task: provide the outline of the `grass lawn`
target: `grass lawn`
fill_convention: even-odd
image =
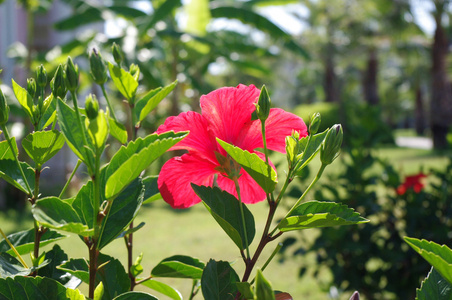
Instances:
[[[145,226],[134,235],[135,244],[134,255],[138,256],[142,251],[143,257],[144,277],[148,275],[154,266],[161,260],[167,257],[178,254],[193,256],[205,262],[212,258],[231,262],[241,278],[243,271],[243,264],[239,253],[235,245],[225,234],[201,203],[187,210],[179,211],[172,210],[163,200],[143,207],[136,220],[136,224],[146,222]],[[264,273],[275,289],[288,292],[296,299],[328,299],[327,292],[321,288],[328,286],[328,273],[322,282],[318,282],[313,276],[305,276],[301,279],[298,278],[300,256],[279,264],[277,257],[268,267]],[[388,147],[374,150],[376,154],[394,164],[395,168],[404,174],[410,175],[423,169],[427,171],[432,167],[439,168],[444,167],[447,160],[446,155],[427,150]],[[31,215],[27,214],[22,215],[15,212],[0,213],[0,226],[5,232],[10,233],[32,227]],[[71,236],[58,243],[69,256],[74,258],[87,257],[87,248],[77,236]],[[266,203],[262,202],[258,204],[249,206],[255,217],[257,228],[254,246],[260,237],[267,213]],[[118,239],[106,247],[102,252],[120,259],[125,266],[125,247],[122,239]],[[181,280],[161,279],[178,289],[186,299],[191,287],[191,280]],[[266,249],[257,265],[261,267],[276,246],[276,241]],[[302,233],[305,239],[309,240],[316,234],[316,230],[307,230]],[[285,158],[281,155],[272,160],[278,165],[285,167]],[[340,164],[334,163],[326,169],[327,173],[337,172]],[[320,165],[317,158],[312,164],[311,178]],[[162,299],[166,298],[145,288],[137,288],[140,290],[149,291]],[[80,289],[87,295],[87,285],[82,285]],[[281,240],[288,236],[298,236],[298,234],[286,233]],[[303,258],[311,263],[315,261],[314,257]],[[278,216],[282,217],[284,211],[282,207]],[[340,299],[347,299],[351,296],[346,294]],[[51,245],[42,249],[50,249]],[[203,299],[200,295],[196,299]]]

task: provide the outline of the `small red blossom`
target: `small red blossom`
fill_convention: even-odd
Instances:
[[[405,179],[404,183],[403,183],[396,189],[397,195],[401,195],[405,194],[407,190],[413,188],[414,192],[419,193],[425,185],[421,180],[427,176],[423,173],[419,173],[419,174],[411,176],[407,176]]]
[[[260,90],[253,86],[240,85],[236,87],[224,87],[202,96],[200,100],[201,114],[191,111],[182,113],[177,116],[169,117],[157,130],[157,134],[172,130],[176,132],[185,131],[190,131],[188,136],[169,150],[189,150],[185,154],[168,160],[162,167],[158,180],[158,186],[163,199],[174,208],[186,208],[202,201],[191,188],[191,183],[199,185],[212,186],[216,175],[217,176],[216,185],[223,190],[237,196],[234,183],[225,172],[232,165],[224,149],[217,143],[216,138],[220,139],[255,154],[264,159],[264,155],[260,152],[255,151],[256,148],[263,148],[260,120],[251,120],[251,116],[255,109],[255,104],[258,100]],[[277,108],[271,108],[269,117],[265,122],[267,148],[274,151],[285,153],[285,137],[297,130],[302,138],[307,135],[307,127],[300,117]],[[241,168],[238,180],[240,188],[242,201],[246,203],[254,203],[264,200],[266,196],[264,190]]]

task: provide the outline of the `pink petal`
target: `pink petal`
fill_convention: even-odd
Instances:
[[[248,204],[253,204],[262,201],[266,199],[266,195],[264,190],[255,182],[247,172],[242,169],[241,171],[241,175],[238,180],[240,189],[241,197],[242,202]],[[218,185],[220,189],[224,190],[237,197],[236,187],[234,181],[226,177],[219,175],[217,181]]]
[[[266,133],[267,148],[274,151],[285,153],[285,137],[291,135],[293,131],[298,131],[301,137],[307,136],[307,128],[303,120],[299,117],[293,114],[278,108],[271,108],[269,116],[265,123]],[[252,150],[263,147],[263,143],[261,129],[261,124],[259,120],[257,120],[250,123],[243,129],[243,133],[236,142],[236,145],[243,149]]]
[[[227,87],[221,88],[201,97],[200,102],[203,116],[209,121],[209,125],[214,135],[219,138],[229,143],[235,144],[235,142],[241,132],[243,127],[251,120],[251,115],[255,109],[254,103],[257,102],[260,91],[253,85],[248,86],[242,85],[235,87]]]
[[[185,131],[190,131],[189,135],[182,140],[169,150],[187,150],[193,153],[204,156],[216,163],[214,152],[217,148],[217,143],[214,136],[209,133],[208,128],[208,122],[201,114],[191,111],[185,112],[178,115],[167,118],[165,122],[157,129],[157,133],[167,132],[172,130],[176,132]]]
[[[190,183],[194,183],[198,185],[212,186],[214,176],[216,172],[214,169],[217,166],[198,156],[190,154],[185,154],[180,157],[175,157],[167,161],[162,168],[158,180],[158,188],[164,200],[174,208],[187,208],[201,201],[201,199],[196,195],[191,186]]]

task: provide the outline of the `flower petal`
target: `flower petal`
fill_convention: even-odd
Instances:
[[[198,156],[190,154],[185,154],[180,157],[175,157],[167,161],[162,168],[158,180],[158,188],[164,200],[174,208],[187,208],[202,201],[194,192],[190,184],[193,183],[200,185],[212,186],[214,176],[217,172],[213,169],[217,166]]]
[[[214,135],[219,138],[229,143],[235,144],[235,142],[241,132],[243,127],[251,120],[251,115],[255,109],[254,103],[257,102],[260,91],[253,85],[247,86],[243,85],[239,85],[236,87],[227,87],[221,88],[201,97],[200,102],[203,116],[209,121],[209,125]]]
[[[269,116],[265,123],[266,133],[267,148],[274,151],[285,153],[285,137],[291,135],[293,131],[298,131],[301,137],[307,136],[307,127],[302,118],[278,108],[271,108]],[[237,146],[248,151],[263,147],[261,128],[261,124],[259,119],[248,124],[243,130],[236,143]]]
[[[266,199],[266,195],[264,190],[255,182],[247,172],[242,169],[241,171],[241,175],[238,180],[240,189],[241,197],[242,202],[248,204],[253,204],[262,201]],[[237,194],[234,181],[226,177],[222,176],[218,176],[217,183],[220,188],[237,197]]]
[[[190,131],[189,135],[170,149],[171,150],[186,150],[199,155],[204,156],[213,162],[216,162],[214,152],[217,148],[217,143],[214,136],[209,133],[208,128],[208,122],[201,114],[191,111],[182,113],[177,116],[168,117],[165,122],[155,132],[160,133],[172,130],[176,132],[185,131]]]

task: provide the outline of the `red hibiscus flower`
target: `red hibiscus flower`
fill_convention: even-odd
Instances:
[[[216,184],[223,190],[237,196],[234,181],[228,178],[224,172],[230,165],[226,153],[217,142],[216,138],[220,139],[257,155],[264,160],[264,155],[260,152],[255,151],[256,148],[263,148],[260,120],[251,120],[251,116],[255,109],[255,104],[258,100],[260,90],[253,86],[240,85],[236,87],[224,87],[202,96],[200,100],[201,114],[191,111],[182,113],[174,117],[169,117],[157,130],[157,134],[172,130],[176,132],[185,131],[190,131],[188,136],[169,150],[188,150],[188,153],[172,158],[163,165],[158,180],[158,186],[163,199],[174,208],[187,208],[201,201],[191,187],[191,183],[199,185],[212,186],[217,174]],[[274,151],[285,153],[285,137],[291,134],[293,130],[298,131],[301,137],[307,136],[307,127],[301,118],[282,109],[272,108],[265,124],[266,132],[267,148]],[[264,191],[242,168],[238,180],[243,203],[254,203],[264,200],[266,196]],[[223,160],[223,166],[217,159]]]
[[[425,185],[421,180],[421,179],[426,177],[426,175],[422,173],[419,173],[419,174],[411,176],[407,176],[405,179],[404,183],[399,186],[396,190],[397,194],[401,195],[405,194],[407,190],[412,188],[416,193],[419,193]]]

